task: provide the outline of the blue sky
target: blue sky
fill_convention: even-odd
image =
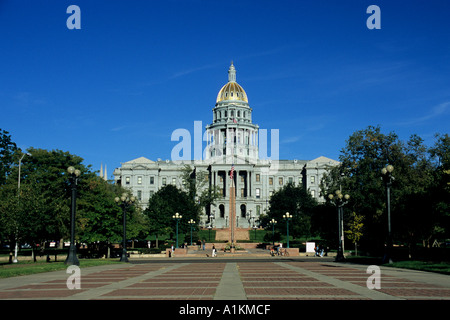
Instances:
[[[227,71],[232,59],[237,71],[237,82],[246,90],[253,113],[253,121],[263,129],[280,129],[280,159],[312,159],[323,155],[337,160],[347,138],[355,131],[379,124],[384,133],[394,131],[404,140],[416,133],[432,145],[434,133],[449,133],[450,121],[450,0],[418,1],[381,0],[319,1],[218,0],[112,1],[51,0],[41,1],[0,0],[0,128],[9,131],[14,141],[24,150],[29,147],[64,150],[80,156],[95,169],[107,164],[109,177],[119,164],[139,157],[170,159],[172,148],[178,143],[170,140],[172,132],[180,127],[194,132],[194,121],[202,121],[203,127],[212,122],[212,111],[218,91],[227,81]],[[81,10],[81,30],[69,30],[66,25],[68,5],[77,4]],[[368,5],[377,4],[381,10],[381,30],[369,30],[366,25]]]

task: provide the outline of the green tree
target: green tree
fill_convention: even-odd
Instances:
[[[67,152],[46,150],[30,148],[26,151],[32,155],[23,158],[20,178],[21,182],[20,193],[17,195],[17,183],[19,176],[18,166],[13,166],[10,170],[4,185],[0,187],[0,193],[3,199],[0,209],[0,217],[3,227],[2,233],[16,234],[20,242],[26,241],[33,245],[48,240],[58,240],[68,235],[70,227],[70,191],[68,186],[66,170],[69,165],[76,165],[84,174],[87,170],[81,163],[82,159]]]
[[[431,157],[435,163],[435,169],[434,173],[435,181],[429,194],[430,196],[428,200],[432,202],[433,210],[436,211],[440,220],[440,224],[439,229],[441,238],[446,239],[450,239],[450,201],[447,199],[450,199],[450,137],[448,134],[442,135],[437,134],[434,146],[430,148],[429,152]]]
[[[80,241],[89,243],[97,241],[118,242],[121,238],[120,234],[121,229],[119,224],[121,213],[120,207],[115,203],[114,198],[120,195],[119,191],[115,192],[114,187],[99,177],[93,177],[84,182],[85,186],[79,193],[79,200],[77,200],[78,230],[78,234]]]
[[[345,231],[345,235],[346,234],[348,239],[352,241],[353,244],[354,242],[355,248],[355,255],[357,255],[357,245],[361,238],[363,234],[363,229],[364,225],[363,221],[365,216],[359,215],[357,213],[353,212],[351,215],[351,219],[349,222],[348,226],[348,230]]]
[[[16,143],[13,142],[8,132],[0,128],[0,185],[5,184],[7,178],[11,172],[11,169],[15,163],[18,159],[16,154],[18,150]]]
[[[172,185],[166,185],[155,193],[149,200],[148,207],[144,210],[144,214],[148,217],[149,228],[150,234],[153,234],[157,236],[165,234],[173,234],[175,231],[175,222],[172,216],[177,212],[182,215],[183,218],[179,221],[179,233],[182,234],[188,231],[190,227],[187,222],[191,219],[197,222],[199,217],[197,204],[194,201],[188,194]]]
[[[211,206],[216,206],[216,201],[223,196],[222,195],[218,187],[210,183],[209,171],[199,171],[195,168],[193,168],[189,165],[185,165],[181,170],[181,176],[185,190],[188,194],[190,198],[194,200],[197,204],[198,214],[201,214],[202,209],[204,208],[209,220],[209,218],[211,211]]]
[[[401,141],[395,133],[382,134],[380,127],[370,126],[366,129],[357,131],[350,136],[342,150],[339,158],[341,165],[330,170],[321,183],[323,195],[331,193],[340,188],[351,196],[349,203],[345,208],[345,220],[348,225],[349,217],[349,212],[357,212],[364,217],[365,225],[365,233],[360,245],[365,245],[368,251],[381,253],[384,249],[384,244],[387,236],[386,189],[381,176],[381,169],[388,164],[394,165],[393,175],[395,179],[391,188],[391,222],[394,240],[408,242],[411,249],[418,240],[428,239],[435,234],[440,220],[439,216],[432,207],[432,203],[427,199],[435,182],[434,174],[435,168],[432,163],[428,149],[419,136],[413,134],[407,142]]]
[[[317,201],[302,187],[289,183],[273,194],[270,200],[270,209],[267,216],[262,219],[262,225],[271,230],[271,227],[268,222],[272,219],[277,220],[276,228],[280,233],[285,234],[286,232],[286,226],[282,216],[288,211],[293,217],[290,223],[290,233],[294,238],[302,236],[308,238],[312,236],[311,223],[311,218],[314,210],[317,205]]]

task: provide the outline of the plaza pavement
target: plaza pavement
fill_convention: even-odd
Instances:
[[[450,276],[436,273],[381,267],[381,289],[371,289],[367,288],[367,278],[372,275],[366,271],[368,266],[346,263],[337,263],[330,257],[274,257],[248,254],[239,256],[220,254],[218,257],[185,257],[138,259],[131,259],[129,264],[116,264],[85,268],[81,268],[80,289],[68,289],[67,280],[70,275],[64,270],[10,278],[0,279],[0,300],[223,300],[412,300],[450,300]]]

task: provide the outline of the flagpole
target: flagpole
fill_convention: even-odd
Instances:
[[[232,141],[233,145],[232,160],[232,164],[230,176],[231,181],[230,190],[230,222],[231,240],[231,244],[230,251],[233,252],[235,251],[235,230],[236,216],[235,211],[236,207],[235,198],[234,172],[234,165],[235,143],[235,139],[234,137]]]

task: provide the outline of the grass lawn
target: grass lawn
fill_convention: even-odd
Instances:
[[[17,264],[13,264],[5,263],[0,264],[0,278],[4,278],[17,276],[28,275],[38,273],[61,270],[65,269],[68,267],[63,261],[59,262],[38,262],[34,263],[30,261],[24,261]],[[80,263],[80,268],[87,267],[109,264],[122,263],[117,259],[79,259]]]
[[[397,261],[399,262],[395,262],[392,264],[386,264],[386,266],[390,266],[398,268],[404,268],[417,270],[428,271],[446,274],[450,275],[450,263],[448,262],[437,262],[417,261]]]
[[[378,265],[382,265],[397,268],[403,268],[417,270],[427,271],[441,273],[450,275],[450,262],[441,261],[439,262],[425,261],[413,260],[395,261],[391,264],[381,264],[382,258],[358,256],[354,257],[347,257],[346,261],[353,263],[364,264],[371,265],[369,264]]]

